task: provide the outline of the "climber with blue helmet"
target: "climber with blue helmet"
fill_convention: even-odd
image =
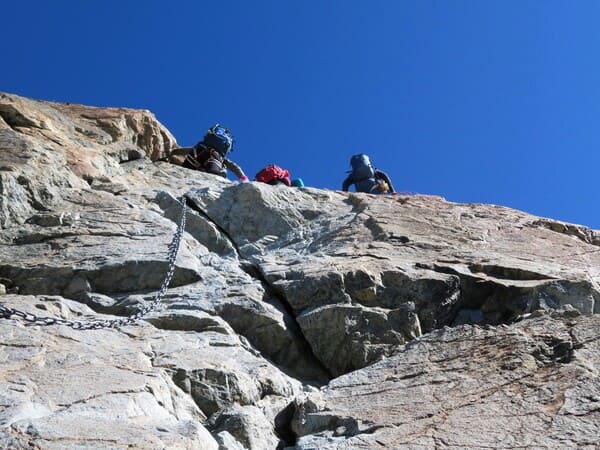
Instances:
[[[350,187],[353,183],[357,192],[362,192],[374,194],[391,194],[395,191],[390,178],[386,173],[373,167],[369,157],[365,154],[358,154],[353,156],[350,161],[352,170],[350,171],[348,176],[344,181],[342,187],[342,191],[348,191]]]
[[[218,175],[227,178],[227,169],[231,170],[242,182],[247,182],[248,178],[240,167],[232,161],[227,158],[228,153],[232,150],[234,140],[230,131],[226,128],[218,124],[214,124],[206,133],[202,141],[198,142],[186,156],[182,166],[188,168]]]

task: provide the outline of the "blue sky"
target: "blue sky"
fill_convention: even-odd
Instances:
[[[600,162],[600,59],[599,1],[386,0],[194,1],[21,1],[2,5],[3,64],[0,73],[0,90],[34,98],[102,106],[119,106],[150,109],[184,147],[196,143],[215,121],[230,127],[237,140],[232,157],[251,177],[268,162],[284,166],[311,186],[339,190],[353,153],[369,153],[376,166],[390,175],[397,190],[440,195],[451,201],[492,203],[522,210],[530,213],[600,229],[597,172]]]

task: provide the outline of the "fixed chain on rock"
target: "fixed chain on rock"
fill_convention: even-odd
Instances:
[[[161,306],[161,302],[174,274],[176,259],[185,228],[187,207],[185,194],[181,201],[181,214],[177,229],[173,238],[168,247],[168,270],[165,278],[159,290],[152,301],[142,306],[138,312],[129,316],[116,319],[85,321],[69,320],[52,317],[37,316],[33,314],[10,308],[0,304],[0,318],[7,318],[16,317],[25,322],[35,325],[65,325],[75,329],[82,330],[112,328],[133,324],[151,312],[155,311]]]

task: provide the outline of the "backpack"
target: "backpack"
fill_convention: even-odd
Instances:
[[[291,185],[290,175],[289,171],[280,167],[276,165],[268,165],[257,173],[255,177],[256,181],[258,181],[269,184],[277,184],[278,180],[289,186]]]
[[[203,139],[202,143],[208,147],[213,148],[219,152],[221,156],[225,157],[232,149],[233,143],[234,142],[233,137],[231,133],[227,128],[223,127],[218,124],[216,124],[209,129]]]
[[[361,181],[375,177],[375,171],[370,161],[369,157],[365,154],[359,154],[352,156],[350,162],[352,169],[352,178],[355,183],[361,182]]]

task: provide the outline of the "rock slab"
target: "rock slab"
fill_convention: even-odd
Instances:
[[[133,314],[155,299],[168,270],[168,249],[180,219],[181,201],[188,202],[187,225],[173,269],[173,278],[158,309],[135,325],[80,331],[64,325],[32,325],[14,317],[0,317],[0,448],[179,448],[183,449],[354,448],[596,448],[598,444],[598,313],[600,309],[600,233],[585,227],[542,218],[496,205],[456,204],[434,196],[374,196],[306,188],[275,187],[255,182],[242,184],[179,167],[181,152],[174,138],[149,111],[38,101],[0,92],[0,304],[34,315],[86,321],[113,319]]]

